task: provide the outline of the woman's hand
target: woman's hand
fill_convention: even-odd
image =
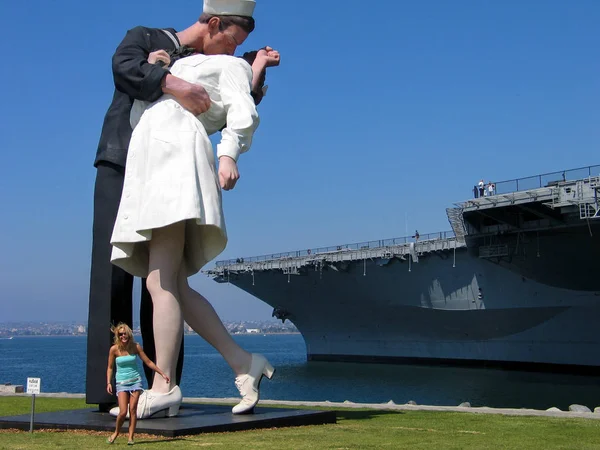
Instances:
[[[170,377],[167,375],[163,373],[161,373],[161,375],[167,384],[171,383],[170,382]]]
[[[219,158],[219,164],[218,173],[220,185],[223,190],[230,190],[234,188],[238,179],[240,178],[239,174],[236,161],[228,156],[223,156]]]
[[[164,68],[169,66],[171,61],[170,57],[166,51],[162,50],[156,50],[158,51],[151,52],[148,57],[148,62],[151,64],[155,64],[160,61],[161,61],[165,64],[163,64]]]
[[[107,386],[107,392],[112,395],[113,393],[113,391],[112,384],[108,383]]]
[[[280,65],[280,53],[272,48],[267,46],[259,50],[258,50],[256,58],[257,60],[261,60],[264,64],[265,67],[274,67]]]

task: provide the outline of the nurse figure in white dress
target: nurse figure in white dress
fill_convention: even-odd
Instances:
[[[259,398],[258,387],[263,374],[271,379],[274,369],[262,355],[247,353],[233,340],[209,302],[189,286],[187,278],[196,273],[226,247],[227,238],[221,200],[221,189],[231,190],[239,177],[236,162],[240,154],[250,149],[253,134],[259,122],[251,87],[264,79],[265,68],[279,65],[279,53],[268,47],[244,56],[251,62],[233,56],[196,54],[176,61],[170,70],[173,75],[192,83],[201,84],[210,96],[212,104],[207,112],[197,117],[181,106],[172,96],[165,95],[150,105],[135,100],[131,115],[133,132],[129,148],[122,197],[111,241],[113,248],[111,261],[133,275],[147,278],[147,286],[152,297],[156,362],[173,381],[185,321],[201,336],[221,353],[236,375],[235,383],[242,397],[241,402],[232,409],[235,414],[251,413]],[[152,389],[140,396],[137,415],[143,418],[167,409],[175,415],[182,396],[179,386],[155,376]],[[209,135],[221,130],[222,138],[217,147],[220,168],[217,173]],[[149,57],[164,59],[165,52],[156,52]]]

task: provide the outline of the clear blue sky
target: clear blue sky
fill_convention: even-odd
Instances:
[[[268,74],[269,93],[260,107],[262,121],[251,151],[240,158],[241,179],[235,190],[224,194],[229,246],[219,259],[402,236],[417,229],[421,234],[449,229],[444,208],[470,197],[473,184],[480,179],[499,180],[600,163],[600,121],[600,2],[595,0],[417,1],[368,2],[355,0],[257,0],[257,29],[238,52],[270,44],[282,52],[282,65]],[[202,0],[172,2],[153,0],[58,1],[1,1],[0,24],[4,38],[0,76],[2,96],[0,187],[0,320],[84,320],[87,316],[93,185],[96,172],[92,165],[104,114],[112,97],[111,56],[127,29],[140,25],[184,29],[200,15]],[[270,318],[270,309],[235,288],[217,284],[199,274],[191,282],[212,301],[223,320]]]

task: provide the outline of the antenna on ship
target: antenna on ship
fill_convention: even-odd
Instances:
[[[456,237],[454,240],[454,247],[453,264],[453,268],[457,267],[456,266]]]

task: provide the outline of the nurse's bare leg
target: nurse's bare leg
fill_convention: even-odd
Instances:
[[[156,353],[156,365],[162,369],[169,377],[171,381],[168,383],[155,372],[152,387],[152,392],[163,393],[169,392],[175,385],[177,361],[183,333],[183,317],[179,301],[178,282],[178,273],[182,259],[185,235],[185,222],[179,222],[160,229],[154,229],[149,244],[149,272],[146,283],[152,298],[153,306],[153,324]]]
[[[224,326],[216,312],[209,301],[189,286],[185,268],[183,262],[178,278],[178,286],[183,314],[184,319],[190,327],[217,350],[221,354],[237,376],[249,372],[251,361],[251,354],[242,349],[235,341]]]

